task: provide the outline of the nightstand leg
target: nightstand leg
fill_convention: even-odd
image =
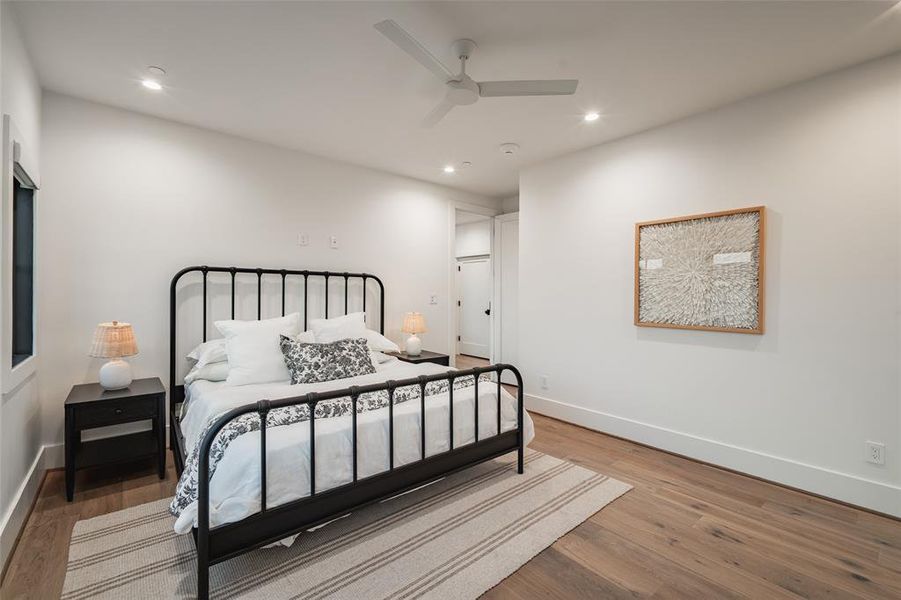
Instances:
[[[158,450],[158,474],[160,479],[165,479],[166,469],[166,406],[165,395],[160,400],[158,415],[156,422]]]
[[[73,418],[70,410],[67,409],[65,423],[65,471],[66,493],[67,501],[71,502],[74,496],[75,478],[75,454],[77,442],[74,427]]]

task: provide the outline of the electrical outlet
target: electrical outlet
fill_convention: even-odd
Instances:
[[[338,242],[338,238],[335,236],[330,236],[330,248],[334,249],[338,249],[339,245]]]
[[[549,377],[546,375],[540,375],[539,378],[540,385],[541,389],[548,390],[549,388]]]
[[[885,464],[885,445],[877,442],[867,441],[865,445],[866,447],[866,461],[874,464],[883,465]]]
[[[438,294],[434,293],[431,293],[429,297],[429,304],[432,305],[437,305],[438,303]]]
[[[302,246],[308,246],[310,241],[309,234],[305,233],[299,233],[297,239],[297,245]]]

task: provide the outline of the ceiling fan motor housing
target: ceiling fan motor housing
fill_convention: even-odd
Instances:
[[[451,80],[446,83],[448,87],[446,97],[447,101],[455,105],[469,105],[475,103],[479,98],[479,88],[477,83],[465,74],[460,81]]]

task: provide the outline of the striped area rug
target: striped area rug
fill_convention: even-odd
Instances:
[[[629,485],[567,462],[536,452],[528,452],[525,475],[515,474],[514,454],[459,472],[437,483],[360,510],[315,531],[302,533],[292,547],[260,549],[211,568],[211,594],[213,598],[336,599],[476,598],[516,570],[544,548],[630,489]],[[195,590],[195,555],[192,537],[174,535],[166,499],[76,523],[72,536],[63,596],[67,600],[94,598],[191,598]]]

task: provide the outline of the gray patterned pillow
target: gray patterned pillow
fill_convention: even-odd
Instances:
[[[297,339],[282,335],[280,339],[280,345],[286,365],[291,374],[291,384],[322,382],[374,373],[375,370],[365,338],[345,339],[329,343],[310,343],[298,341]]]

